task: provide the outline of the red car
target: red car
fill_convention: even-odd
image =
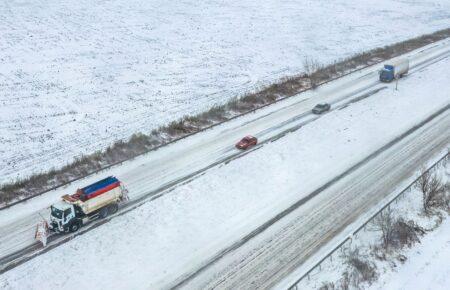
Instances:
[[[257,138],[253,136],[249,135],[239,141],[235,146],[236,148],[240,149],[245,150],[251,147],[256,145],[257,143]]]

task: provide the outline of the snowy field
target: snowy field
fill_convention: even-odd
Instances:
[[[55,288],[68,289],[76,288],[119,289],[162,289],[177,277],[198,267],[206,260],[274,215],[350,167],[449,102],[449,92],[443,89],[447,84],[450,59],[446,59],[423,70],[423,74],[413,74],[402,80],[396,92],[393,85],[371,97],[340,110],[335,110],[298,130],[243,157],[208,171],[203,175],[163,196],[109,222],[1,275],[0,288],[11,289]],[[74,277],[95,276],[97,281],[94,286],[90,280],[70,279]]]
[[[307,1],[303,0],[263,1],[250,0],[236,1],[145,1],[141,0],[85,1],[56,1],[14,0],[0,2],[0,183],[64,164],[81,153],[89,153],[107,146],[116,140],[126,138],[136,131],[148,132],[152,129],[184,115],[199,112],[259,86],[302,71],[302,63],[306,57],[326,63],[378,46],[395,42],[448,27],[450,16],[450,1],[344,1]]]

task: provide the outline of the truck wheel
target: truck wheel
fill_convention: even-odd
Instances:
[[[101,209],[99,213],[99,218],[101,218],[102,219],[107,217],[108,215],[108,207],[105,207]]]
[[[73,233],[74,232],[78,231],[80,227],[80,223],[77,222],[73,223],[71,226],[70,224],[69,231]]]
[[[114,204],[111,204],[108,208],[108,212],[109,214],[113,214],[117,212],[118,210],[118,206],[115,202]]]

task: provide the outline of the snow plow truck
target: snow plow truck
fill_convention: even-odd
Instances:
[[[62,200],[54,204],[50,208],[50,220],[49,225],[46,220],[39,223],[37,227],[35,238],[41,241],[45,247],[47,238],[51,232],[58,233],[62,233],[75,232],[80,229],[83,225],[96,218],[104,218],[117,212],[119,203],[128,200],[127,191],[123,184],[115,177],[111,176],[106,178],[85,187],[77,190],[75,194],[62,196]]]

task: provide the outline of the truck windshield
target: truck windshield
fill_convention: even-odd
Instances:
[[[70,207],[68,210],[67,208],[64,212],[64,218],[65,218],[70,215],[71,211]]]
[[[392,72],[393,71],[387,70],[382,70],[381,73],[381,77],[384,77],[385,78],[389,76]]]
[[[62,213],[64,213],[60,210],[52,206],[51,207],[51,215],[59,219],[63,218],[62,217]]]

